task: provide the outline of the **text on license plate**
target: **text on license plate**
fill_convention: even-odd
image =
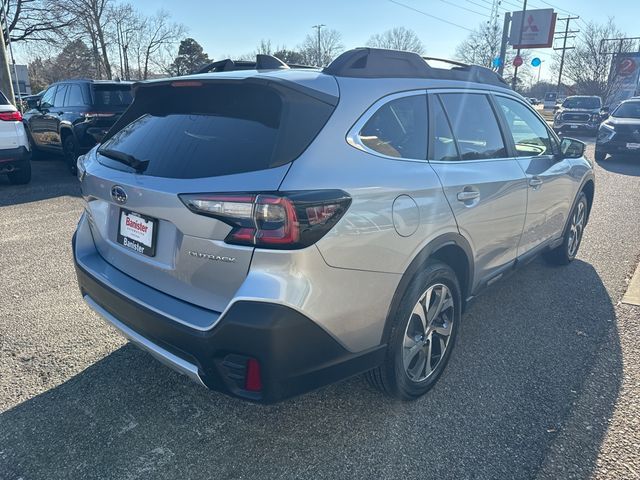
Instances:
[[[150,256],[155,256],[155,236],[156,220],[139,214],[122,209],[120,212],[120,219],[117,239],[119,243],[139,253]]]

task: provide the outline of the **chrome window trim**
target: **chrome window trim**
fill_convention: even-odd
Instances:
[[[426,94],[427,94],[425,87],[420,89],[410,90],[387,95],[377,100],[369,107],[365,111],[354,124],[346,135],[346,140],[349,145],[359,150],[379,157],[396,161],[406,161],[424,163],[428,163],[428,159],[419,159],[400,157],[385,155],[368,147],[361,142],[359,137],[359,133],[364,126],[379,109],[388,103],[397,99],[413,96],[424,96],[427,102]],[[428,128],[424,139],[428,141]],[[428,122],[428,116],[426,121]]]

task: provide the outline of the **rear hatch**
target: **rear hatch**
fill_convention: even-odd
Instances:
[[[190,80],[145,84],[136,88],[134,103],[109,133],[101,147],[87,155],[86,172],[82,186],[91,216],[90,224],[98,251],[109,263],[135,279],[170,295],[211,310],[223,311],[247,275],[254,247],[224,243],[233,227],[219,219],[197,214],[189,210],[179,195],[210,193],[215,194],[277,191],[292,161],[302,153],[325,124],[334,109],[326,94],[315,97],[312,89],[256,78],[231,80]]]

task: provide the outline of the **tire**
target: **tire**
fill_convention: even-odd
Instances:
[[[68,134],[63,141],[63,152],[64,160],[69,170],[72,175],[77,175],[77,159],[79,155],[79,150],[77,142],[75,138],[72,134]]]
[[[8,178],[11,184],[17,185],[21,185],[28,184],[31,180],[32,173],[31,172],[31,163],[27,160],[19,169],[12,172],[8,174]]]
[[[561,245],[552,250],[545,252],[544,256],[547,261],[554,265],[566,265],[575,259],[579,248],[588,219],[588,204],[586,195],[581,192],[575,205],[571,212],[567,226],[563,237],[563,241]]]
[[[596,162],[601,162],[605,161],[606,157],[607,157],[607,153],[603,151],[596,149],[595,152],[594,157]]]
[[[457,337],[461,316],[461,296],[459,283],[453,270],[445,263],[430,260],[412,279],[404,292],[397,308],[389,317],[391,323],[385,360],[383,364],[365,375],[371,385],[387,395],[405,401],[415,400],[429,391],[437,381],[448,362]],[[442,306],[439,312],[437,306]]]

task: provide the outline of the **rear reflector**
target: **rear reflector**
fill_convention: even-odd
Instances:
[[[258,392],[262,390],[262,384],[260,372],[260,366],[259,362],[255,359],[248,359],[246,365],[245,386],[245,390],[254,392]]]
[[[350,205],[351,199],[345,192],[337,190],[322,190],[318,191],[304,191],[274,194],[270,193],[244,194],[180,194],[180,199],[192,212],[202,215],[214,217],[234,227],[225,239],[225,243],[281,249],[294,249],[307,247],[321,238],[335,225]]]
[[[0,121],[21,121],[24,119],[19,111],[14,111],[12,112],[0,112]]]

